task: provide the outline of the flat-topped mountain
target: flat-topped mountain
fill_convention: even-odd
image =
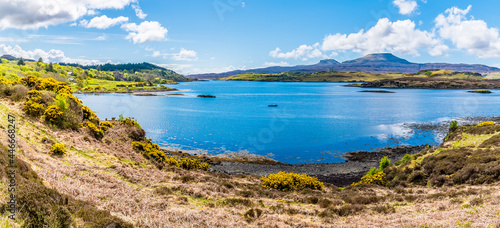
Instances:
[[[369,54],[363,57],[343,62],[342,64],[383,64],[392,63],[409,64],[413,64],[408,61],[404,59],[397,57],[390,53],[375,53],[373,54]]]
[[[244,70],[240,70],[221,73],[189,75],[186,77],[193,78],[213,78],[213,79],[231,76],[246,73],[269,73],[292,72],[314,73],[318,72],[339,71],[347,72],[352,71],[378,73],[388,73],[392,72],[397,73],[415,73],[425,69],[439,69],[455,71],[467,71],[481,73],[495,72],[500,71],[499,68],[478,64],[461,64],[439,63],[413,63],[389,53],[376,53],[372,54],[369,54],[363,57],[352,60],[345,61],[341,63],[333,59],[329,59],[321,60],[319,63],[311,65],[303,65],[284,67],[276,66],[272,67]]]

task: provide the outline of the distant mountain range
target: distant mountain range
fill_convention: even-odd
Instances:
[[[10,61],[17,60],[19,60],[19,58],[17,58],[11,55],[5,54],[1,56],[0,55],[0,59],[6,59]],[[36,60],[28,59],[22,59],[25,61],[34,61]]]
[[[226,77],[243,73],[269,73],[292,72],[298,72],[311,73],[329,71],[353,71],[379,73],[387,73],[391,72],[404,73],[415,73],[424,69],[438,69],[458,71],[467,71],[480,73],[484,73],[500,71],[499,68],[478,64],[460,64],[438,63],[413,63],[401,58],[397,57],[390,53],[376,53],[374,54],[369,54],[363,57],[347,61],[340,63],[333,59],[329,59],[321,60],[319,63],[311,65],[302,65],[282,67],[278,66],[263,68],[244,70],[239,70],[221,73],[216,73],[189,75],[185,77],[191,78],[206,79],[212,79]]]

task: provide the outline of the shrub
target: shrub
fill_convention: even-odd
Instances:
[[[33,75],[29,75],[25,77],[24,77],[19,80],[21,84],[22,84],[29,87],[33,87],[37,84],[38,84],[40,80],[41,79]]]
[[[18,85],[13,86],[12,91],[12,99],[16,101],[20,101],[25,99],[28,92],[28,88],[26,86],[18,84]]]
[[[101,124],[99,125],[104,126],[108,128],[112,128],[113,126],[113,124],[108,121],[103,121],[99,123]]]
[[[491,121],[485,121],[487,122],[483,122],[476,125],[476,127],[481,127],[486,126],[495,125],[495,122]]]
[[[453,132],[454,131],[457,129],[458,129],[458,122],[456,120],[452,120],[454,121],[451,121],[449,129],[449,131]]]
[[[85,120],[91,120],[89,121],[98,120],[97,116],[91,109],[86,106],[82,106],[83,116]]]
[[[104,136],[104,132],[99,128],[91,122],[87,122],[87,127],[90,131],[90,134],[95,137],[95,138],[99,140],[103,138]]]
[[[399,161],[394,164],[397,166],[413,159],[414,155],[406,154],[405,155],[405,156]]]
[[[65,97],[61,95],[57,95],[55,99],[54,100],[55,104],[62,110],[64,110],[68,109],[69,106],[67,102]]]
[[[386,156],[382,158],[379,164],[379,170],[382,171],[387,167],[390,166],[391,163],[388,157],[389,156]]]
[[[322,190],[324,188],[324,184],[315,177],[308,176],[307,174],[298,174],[290,172],[291,173],[280,172],[275,174],[271,174],[268,176],[263,176],[261,179],[262,183],[262,187],[267,188],[273,188],[282,191],[289,191],[293,189],[301,189],[306,188]]]
[[[209,170],[207,169],[211,166],[207,163],[203,163],[199,160],[198,159],[182,158],[179,167],[190,170],[191,169],[196,169]]]
[[[162,162],[166,161],[167,158],[164,153],[159,147],[159,145],[155,144],[152,143],[151,139],[147,139],[146,142],[133,141],[132,144],[133,148],[142,152],[148,156],[154,158],[157,162]],[[178,167],[177,163],[170,163],[173,161],[167,161],[167,163],[173,164]]]
[[[53,145],[50,150],[53,154],[60,155],[64,155],[66,153],[66,149],[64,145],[60,143],[57,143]]]
[[[366,175],[361,178],[361,181],[350,184],[353,186],[356,186],[364,183],[366,184],[370,184],[385,185],[385,175],[387,175],[383,172],[378,172],[372,175]]]
[[[45,120],[51,123],[55,123],[58,122],[63,114],[60,107],[56,105],[51,105],[45,110],[44,114],[45,116]]]
[[[28,100],[23,106],[23,111],[27,113],[29,115],[35,117],[41,116],[44,111],[44,106],[41,104],[32,100]]]
[[[134,126],[139,127],[141,126],[134,120],[129,117],[127,117],[120,121],[122,125]],[[119,117],[122,118],[122,116]]]

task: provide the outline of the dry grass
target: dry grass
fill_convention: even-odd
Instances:
[[[431,226],[454,227],[458,226],[487,227],[492,224],[500,226],[500,185],[460,186],[438,188],[414,187],[389,189],[384,187],[362,185],[341,190],[328,184],[323,191],[305,190],[287,193],[261,188],[259,177],[242,175],[233,176],[198,170],[186,170],[168,166],[158,169],[155,165],[133,150],[124,129],[119,126],[110,129],[106,137],[100,141],[96,140],[84,133],[65,130],[50,129],[38,121],[29,121],[23,117],[18,105],[2,98],[0,108],[0,125],[5,127],[7,109],[13,110],[18,116],[20,158],[29,163],[33,169],[44,181],[45,185],[79,200],[87,201],[138,227],[381,227],[424,227]],[[41,142],[44,136],[52,141],[65,143],[68,153],[62,157],[50,155],[50,143]],[[5,131],[0,131],[0,137],[5,140]]]

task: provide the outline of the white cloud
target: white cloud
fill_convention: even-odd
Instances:
[[[121,27],[122,28],[129,33],[126,38],[127,39],[131,40],[135,43],[142,43],[154,41],[160,41],[165,40],[165,37],[168,31],[166,28],[162,27],[160,23],[156,21],[145,21],[138,25],[134,23],[123,24]]]
[[[264,66],[268,67],[273,66],[289,66],[291,65],[287,62],[283,61],[279,62],[266,62],[265,61]]]
[[[447,56],[447,54],[446,54],[449,50],[450,49],[447,45],[441,44],[440,44],[430,49],[428,53],[432,56]]]
[[[500,39],[499,30],[496,28],[490,28],[484,20],[476,20],[473,18],[467,20],[466,16],[472,8],[469,5],[468,8],[463,10],[455,7],[446,10],[444,14],[440,14],[435,20],[437,30],[440,36],[444,39],[450,40],[457,48],[465,50],[469,53],[475,55],[480,58],[496,58],[500,57]]]
[[[83,65],[90,65],[103,64],[105,63],[98,60],[76,59],[65,56],[64,52],[60,50],[52,49],[47,52],[41,49],[29,50],[23,50],[19,45],[13,46],[8,46],[0,43],[0,55],[7,54],[11,55],[15,57],[22,57],[26,59],[31,59],[36,60],[41,57],[44,62],[52,62],[57,63],[61,62],[68,63],[77,63]]]
[[[393,3],[393,4],[399,8],[399,13],[403,15],[408,15],[412,13],[416,10],[418,5],[416,1],[414,0],[394,0]]]
[[[183,48],[181,48],[180,52],[176,54],[173,54],[172,59],[176,60],[180,60],[189,61],[197,60],[197,54],[195,51],[191,50],[187,50]]]
[[[325,57],[319,48],[319,43],[315,44],[311,46],[307,45],[302,45],[295,49],[289,52],[282,52],[280,48],[277,48],[269,53],[270,56],[274,58],[295,59],[301,59],[305,61],[311,58],[318,58]]]
[[[148,15],[144,13],[138,4],[136,5],[132,5],[132,7],[135,11],[136,16],[141,19],[145,19],[147,16]]]
[[[324,38],[322,48],[325,51],[345,51],[349,50],[362,53],[387,52],[397,52],[403,54],[419,55],[418,49],[422,48],[426,48],[430,49],[441,44],[439,39],[436,39],[434,34],[430,32],[420,30],[415,28],[415,24],[412,20],[407,20],[392,22],[387,18],[383,18],[378,21],[376,25],[371,28],[367,31],[361,30],[357,33],[345,34],[341,34],[329,35]]]
[[[99,37],[95,38],[95,40],[104,41],[102,40],[107,40],[107,36],[105,35],[100,35],[102,36],[97,36]]]
[[[94,0],[49,0],[0,0],[0,29],[14,28],[15,29],[34,29],[56,25],[63,23],[74,21],[86,15],[92,15],[97,12],[94,10],[117,9],[124,9],[122,8],[137,0],[108,0],[104,1]]]
[[[122,16],[115,18],[109,18],[105,15],[101,16],[92,18],[90,21],[85,20],[81,20],[80,23],[81,26],[88,28],[106,29],[108,28],[128,21],[129,19],[128,17],[124,17]]]

